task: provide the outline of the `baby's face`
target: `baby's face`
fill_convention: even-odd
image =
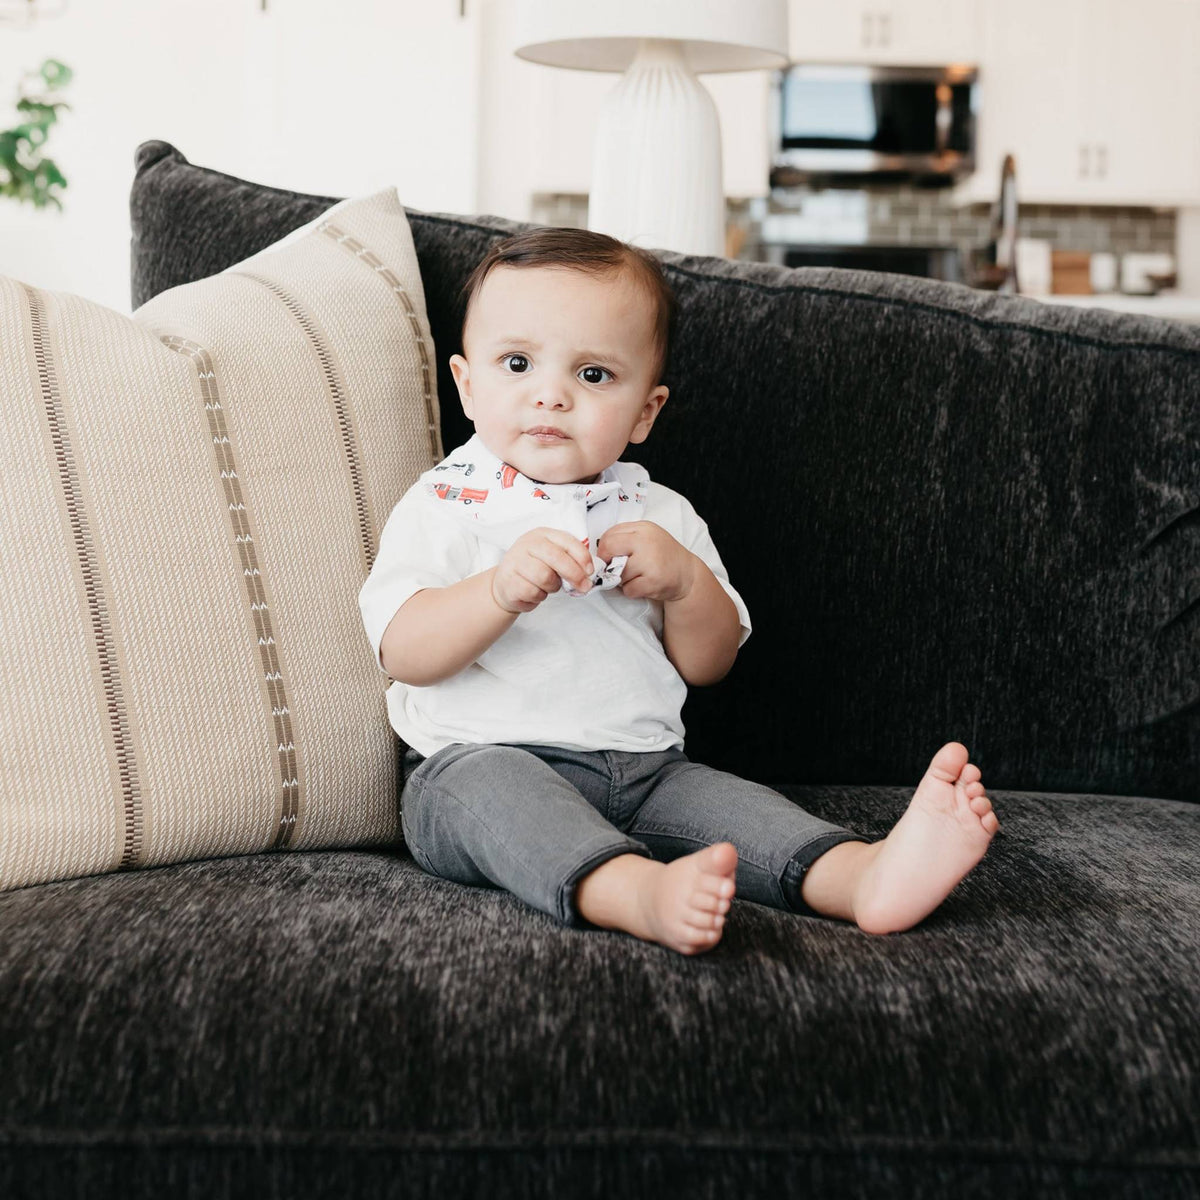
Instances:
[[[624,273],[593,276],[569,268],[493,268],[475,297],[463,336],[465,357],[456,355],[449,360],[465,412],[488,450],[532,479],[552,483],[591,482],[622,455],[629,443],[644,441],[669,390],[655,381],[654,310],[650,298]]]

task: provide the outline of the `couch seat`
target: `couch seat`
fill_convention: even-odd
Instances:
[[[0,1195],[86,1195],[417,1196],[783,1195],[818,1186],[829,1196],[969,1196],[979,1194],[1196,1196],[1200,1177],[1200,807],[1174,800],[989,791],[1003,826],[984,861],[925,923],[901,935],[869,936],[848,923],[789,914],[736,900],[716,949],[688,958],[617,932],[567,929],[500,890],[465,887],[425,875],[405,850],[258,854],[54,883],[0,895]],[[905,808],[911,788],[781,788],[805,807],[878,839]]]

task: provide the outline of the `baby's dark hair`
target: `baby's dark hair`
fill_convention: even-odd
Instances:
[[[650,252],[601,233],[565,227],[540,227],[497,242],[474,269],[461,290],[460,305],[462,313],[461,332],[465,331],[471,304],[487,276],[495,267],[563,267],[598,276],[626,270],[645,289],[655,309],[654,342],[658,354],[654,383],[660,382],[666,366],[676,318],[677,303],[658,259]]]

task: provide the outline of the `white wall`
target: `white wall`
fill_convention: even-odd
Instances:
[[[0,272],[44,288],[75,292],[124,312],[129,310],[129,197],[136,146],[151,138],[173,142],[191,162],[277,186],[339,197],[396,185],[403,204],[428,211],[475,212],[475,133],[477,114],[477,20],[459,17],[459,0],[271,0],[265,15],[258,0],[70,0],[66,14],[21,31],[0,26],[0,127],[15,124],[15,89],[20,75],[50,57],[60,58],[76,72],[65,98],[73,107],[53,129],[46,148],[69,181],[62,214],[0,199]]]

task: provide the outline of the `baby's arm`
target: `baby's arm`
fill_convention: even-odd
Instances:
[[[630,557],[623,571],[621,590],[627,597],[656,599],[664,604],[663,648],[667,656],[684,680],[693,687],[714,684],[727,675],[736,657],[741,635],[738,610],[705,561],[678,542],[667,530],[652,522],[641,521],[615,525],[602,536],[597,552],[606,559],[619,553]]]
[[[739,648],[740,622],[736,607],[709,567],[697,555],[693,555],[695,571],[693,587],[682,599],[665,602],[663,644],[667,656],[687,683],[693,686],[706,686],[720,681],[731,669]]]
[[[531,611],[561,586],[561,576],[570,579],[581,591],[590,587],[591,557],[580,542],[563,532],[542,527],[520,537],[495,567],[445,587],[429,587],[416,592],[402,605],[386,628],[381,643],[381,660],[390,677],[412,686],[427,686],[449,678],[471,664],[511,626],[521,613]]]

